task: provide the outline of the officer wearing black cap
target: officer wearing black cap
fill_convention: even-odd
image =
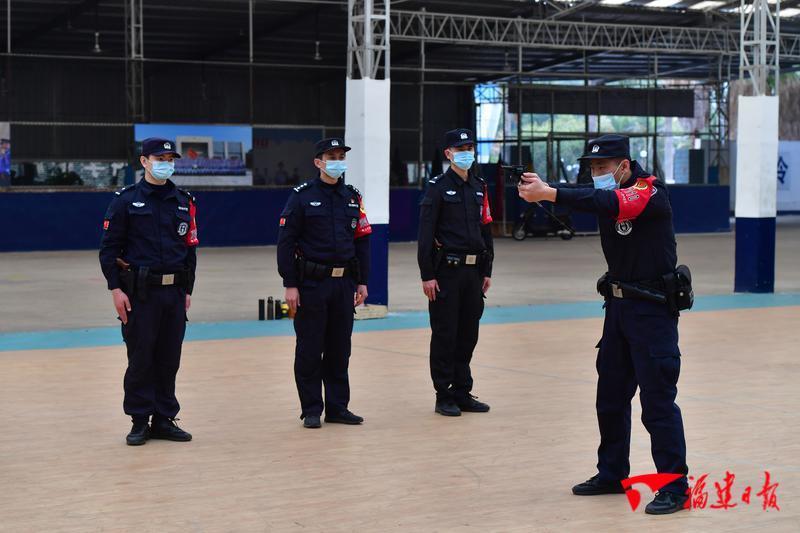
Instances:
[[[132,417],[133,426],[126,439],[128,445],[142,445],[150,438],[187,442],[193,437],[175,424],[179,404],[175,396],[175,382],[195,278],[197,235],[195,198],[187,192],[180,189],[169,179],[174,171],[174,160],[181,157],[170,139],[148,138],[143,141],[140,162],[146,172],[142,180],[115,193],[104,219],[104,230],[99,255],[101,267],[122,325],[122,336],[127,346],[128,366],[124,380],[124,412]]]
[[[278,269],[286,288],[285,300],[295,315],[294,326],[297,337],[294,368],[295,378],[301,404],[301,417],[306,428],[321,428],[320,418],[324,408],[326,423],[361,424],[364,419],[348,410],[350,395],[348,371],[355,307],[366,301],[370,259],[369,236],[372,230],[367,218],[361,194],[355,187],[345,184],[342,174],[346,171],[346,152],[350,150],[341,138],[328,138],[316,143],[314,163],[320,176],[294,188],[280,217],[277,256]]]
[[[445,416],[460,416],[462,412],[488,412],[490,406],[478,401],[471,394],[473,383],[470,367],[473,352],[478,340],[479,322],[483,312],[485,295],[490,286],[493,257],[493,242],[490,225],[492,221],[486,183],[472,170],[475,159],[475,142],[472,130],[460,128],[445,133],[444,155],[450,162],[450,168],[443,174],[432,179],[420,204],[420,216],[418,242],[418,258],[423,290],[429,301],[429,310],[432,333],[430,347],[430,371],[436,395],[435,412]]]
[[[630,476],[631,400],[639,386],[643,422],[651,437],[652,454],[658,473],[676,474],[676,479],[660,489],[655,498],[646,508],[648,514],[666,514],[681,510],[686,500],[687,478],[686,450],[681,412],[675,402],[680,365],[678,341],[678,311],[691,307],[680,302],[691,286],[676,288],[677,278],[685,281],[683,266],[676,268],[677,258],[669,194],[664,184],[630,159],[628,138],[620,135],[605,135],[588,142],[582,160],[590,162],[593,185],[570,188],[549,186],[532,173],[524,174],[519,190],[522,198],[530,202],[546,200],[578,210],[597,214],[602,245],[609,271],[598,281],[598,291],[605,297],[605,321],[597,359],[598,382],[596,405],[601,441],[598,451],[598,474],[572,488],[575,495],[624,493],[620,481]]]

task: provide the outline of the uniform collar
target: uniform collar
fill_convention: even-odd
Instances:
[[[321,189],[326,190],[331,190],[335,192],[341,196],[345,196],[349,194],[346,190],[346,186],[344,182],[344,179],[340,177],[335,185],[331,185],[325,182],[318,176],[316,180],[317,184]]]
[[[472,172],[468,173],[468,178],[465,182],[450,166],[445,173],[449,175],[452,181],[458,186],[463,187],[467,183],[474,189],[479,190],[482,188],[478,180]]]
[[[463,187],[464,184],[468,182],[474,187],[475,185],[475,177],[468,173],[468,177],[467,181],[463,180],[452,168],[453,167],[448,167],[447,172],[446,170],[445,175],[449,176],[452,181],[457,185]]]
[[[139,183],[140,188],[144,194],[148,196],[153,193],[155,189],[146,179],[142,178]],[[176,186],[170,179],[166,179],[166,184],[167,192],[164,198],[167,198],[176,196]]]

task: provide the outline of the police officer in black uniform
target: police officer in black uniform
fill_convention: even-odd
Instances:
[[[192,195],[178,188],[169,179],[174,170],[174,160],[180,157],[172,141],[160,138],[148,138],[143,141],[140,161],[145,171],[144,178],[136,184],[116,192],[104,218],[104,231],[99,254],[100,264],[122,325],[122,336],[127,346],[128,366],[124,379],[124,412],[132,417],[133,426],[126,440],[128,445],[142,445],[150,438],[187,442],[193,437],[175,424],[179,404],[175,396],[175,382],[195,277],[197,236],[195,217],[195,201]]]
[[[286,289],[285,299],[292,311],[296,311],[294,326],[297,337],[294,370],[305,428],[321,428],[320,417],[324,408],[326,423],[361,424],[364,419],[348,410],[350,395],[348,368],[355,307],[366,301],[370,259],[369,235],[373,232],[367,218],[361,195],[355,187],[345,184],[342,176],[346,169],[346,152],[350,150],[341,138],[328,138],[316,143],[314,164],[320,170],[319,177],[294,188],[281,215],[277,252],[278,269]],[[325,390],[324,402],[322,391],[323,383]]]
[[[658,473],[676,474],[676,479],[661,488],[645,511],[650,514],[666,514],[681,510],[686,500],[687,478],[686,450],[681,412],[675,402],[680,365],[678,341],[678,310],[688,308],[680,302],[692,290],[687,284],[678,289],[676,278],[686,282],[682,266],[676,268],[677,258],[669,194],[664,184],[630,159],[628,138],[620,135],[604,135],[589,142],[581,159],[590,163],[593,184],[571,188],[547,185],[535,174],[525,173],[519,189],[522,198],[530,202],[545,200],[574,209],[597,214],[602,246],[609,270],[598,282],[598,290],[605,298],[605,321],[597,359],[598,382],[596,405],[601,441],[598,451],[598,474],[572,488],[575,495],[592,495],[625,492],[619,482],[630,475],[631,400],[639,386],[643,422],[651,437],[652,454]]]
[[[445,156],[450,162],[450,167],[445,173],[430,180],[427,190],[421,201],[418,243],[418,260],[424,293],[429,298],[429,310],[432,333],[430,347],[430,369],[436,395],[435,412],[445,416],[460,416],[461,412],[488,412],[490,407],[471,395],[473,385],[470,364],[478,339],[479,321],[483,312],[485,295],[490,286],[493,256],[493,243],[491,231],[491,217],[486,183],[472,171],[475,158],[475,142],[472,130],[460,128],[445,133]]]

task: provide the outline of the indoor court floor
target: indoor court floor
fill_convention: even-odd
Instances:
[[[678,399],[685,421],[690,475],[706,476],[707,507],[658,518],[643,513],[652,493],[641,484],[642,503],[634,513],[625,496],[575,497],[569,488],[595,473],[598,433],[594,409],[596,344],[600,336],[603,309],[591,293],[602,259],[579,241],[500,241],[495,300],[489,299],[473,364],[476,395],[492,405],[491,413],[445,418],[433,413],[434,397],[429,377],[427,313],[410,305],[385,319],[356,322],[351,363],[352,410],[367,419],[362,427],[324,425],[319,431],[302,429],[292,373],[293,339],[290,321],[258,322],[249,317],[230,319],[240,308],[203,309],[203,321],[192,316],[178,379],[181,424],[195,436],[191,443],[152,441],[136,449],[123,444],[130,423],[121,410],[125,351],[95,262],[88,273],[74,266],[72,288],[55,283],[42,268],[61,256],[65,265],[90,264],[95,252],[0,255],[1,322],[0,345],[0,487],[0,531],[465,531],[800,531],[800,434],[797,407],[800,402],[800,289],[798,228],[780,228],[778,246],[779,294],[736,296],[723,288],[732,270],[732,254],[715,257],[708,250],[732,250],[732,235],[678,236],[679,251],[701,281],[696,307],[681,319],[682,365]],[[275,252],[262,248],[231,250],[238,261],[208,265],[208,280],[195,299],[225,300],[223,276],[239,279],[237,264],[250,268]],[[633,399],[632,476],[653,473],[648,434],[641,425],[638,399]],[[392,245],[392,286],[418,289],[409,245]],[[587,256],[585,263],[549,282],[545,274],[559,275],[555,254]],[[712,508],[727,471],[735,476],[730,509]],[[777,508],[763,510],[765,471],[769,473]],[[538,300],[514,293],[513,286],[544,286]],[[87,299],[106,307],[82,315]],[[225,256],[226,249],[204,250],[209,258]],[[749,505],[741,500],[746,486],[753,487]],[[49,282],[55,296],[47,299],[41,287]],[[263,276],[274,276],[274,262],[268,262]],[[255,298],[250,304],[230,304],[255,312]]]

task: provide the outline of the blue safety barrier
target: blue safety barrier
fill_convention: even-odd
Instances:
[[[114,193],[78,190],[53,192],[20,192],[0,193],[0,251],[66,250],[93,249],[98,247],[102,232],[103,216]],[[202,246],[239,246],[276,244],[279,216],[291,189],[246,188],[230,190],[192,190],[197,199],[199,236]],[[729,231],[729,190],[727,186],[670,186],[676,232],[683,233]],[[416,241],[421,190],[410,188],[393,188],[390,194],[390,223],[388,227],[389,241]],[[507,221],[515,220],[523,206],[512,186],[506,191]],[[591,232],[597,229],[592,215],[574,214],[573,225],[579,232]],[[365,203],[369,214],[369,198]]]

